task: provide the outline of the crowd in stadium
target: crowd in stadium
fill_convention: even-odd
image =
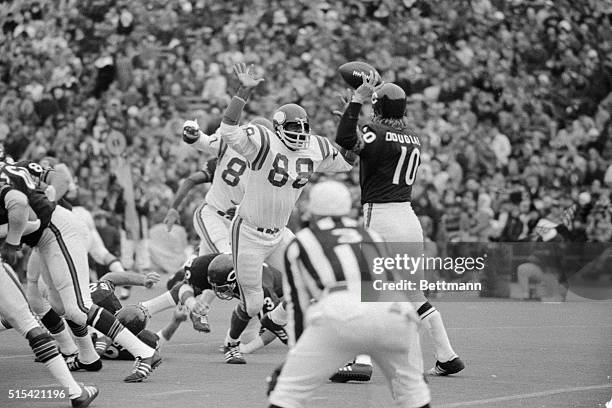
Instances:
[[[146,1],[63,0],[47,1],[1,2],[0,65],[0,142],[9,156],[36,160],[51,155],[70,166],[79,187],[79,200],[92,210],[105,210],[112,224],[122,224],[121,187],[111,169],[106,139],[126,137],[127,146],[121,154],[131,166],[138,212],[151,226],[161,223],[180,180],[198,169],[207,158],[196,155],[179,140],[183,120],[197,118],[203,129],[213,132],[232,91],[226,84],[233,62],[252,63],[267,78],[249,105],[249,115],[268,115],[280,104],[289,101],[301,104],[309,113],[313,132],[334,139],[338,119],[331,111],[342,108],[337,93],[345,88],[336,67],[350,60],[366,60],[380,71],[384,79],[401,85],[410,97],[407,115],[424,144],[418,184],[413,187],[413,204],[430,240],[512,241],[541,239],[559,223],[567,227],[563,237],[575,240],[609,242],[612,238],[612,115],[612,6],[606,1],[475,0],[455,2],[448,8],[448,1],[394,0],[303,2],[292,0],[219,2],[207,0]],[[201,189],[185,201],[183,224],[189,230],[191,213],[205,193]],[[360,211],[356,170],[346,181],[354,185],[356,212]],[[302,215],[298,211],[292,225],[299,226]]]

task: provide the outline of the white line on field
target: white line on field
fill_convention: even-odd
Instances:
[[[4,356],[0,356],[0,360],[12,359],[28,357],[33,357],[33,354],[26,354],[24,355],[16,355]]]
[[[471,330],[494,329],[575,329],[612,328],[612,325],[548,325],[544,326],[492,326],[470,327],[447,327],[448,330]]]
[[[603,389],[612,388],[612,384],[604,384],[600,385],[597,385],[556,389],[546,391],[523,394],[519,394],[507,396],[484,399],[468,401],[439,405],[440,408],[447,408],[470,407],[474,405],[479,405],[525,399],[543,397],[572,392],[585,391]]]
[[[183,390],[175,390],[163,392],[148,394],[146,394],[146,397],[165,396],[170,395],[187,393],[194,392],[205,392],[205,390],[185,389],[181,389]]]

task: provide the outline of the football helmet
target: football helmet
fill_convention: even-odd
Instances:
[[[280,107],[274,112],[273,119],[274,130],[278,136],[289,149],[294,150],[308,149],[310,142],[310,130],[308,118],[306,111],[300,106],[296,104],[287,104]]]
[[[386,83],[377,89],[372,95],[372,103],[374,114],[384,119],[389,118],[401,119],[404,116],[406,107],[406,94],[402,88],[392,83]]]
[[[137,305],[127,305],[117,312],[115,316],[120,323],[131,332],[136,335],[137,335],[145,329],[147,323],[149,318],[149,314],[143,306]]]
[[[231,254],[220,254],[209,264],[208,271],[208,281],[210,284],[217,297],[224,300],[229,300],[234,298],[234,292],[236,285],[236,278],[232,256]]]

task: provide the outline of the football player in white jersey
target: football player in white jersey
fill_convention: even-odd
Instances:
[[[251,317],[256,316],[262,308],[264,299],[262,287],[262,265],[264,261],[280,271],[284,271],[283,251],[294,236],[286,226],[296,202],[305,186],[314,172],[348,172],[352,167],[327,139],[311,134],[307,114],[303,108],[295,104],[283,105],[276,110],[273,116],[274,131],[255,125],[239,126],[239,119],[250,93],[263,79],[256,79],[245,64],[235,64],[234,69],[241,87],[227,107],[217,134],[232,149],[246,159],[250,172],[246,185],[243,199],[232,222],[232,250],[237,279],[242,301],[233,312],[230,329],[226,337],[224,350],[227,364],[240,364],[245,362],[240,350],[238,339]]]

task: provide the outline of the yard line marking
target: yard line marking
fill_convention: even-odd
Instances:
[[[574,329],[572,328],[581,329],[591,329],[596,328],[601,329],[612,328],[612,325],[548,325],[546,326],[492,326],[470,327],[447,327],[448,330],[469,330],[492,329]]]
[[[595,390],[612,388],[612,384],[603,384],[601,385],[597,385],[556,389],[546,391],[523,394],[519,394],[507,396],[476,400],[445,404],[441,404],[439,408],[450,408],[467,407],[469,406],[486,404],[524,399],[543,397],[572,392]]]
[[[163,392],[148,394],[146,394],[146,397],[163,396],[178,394],[180,394],[190,392],[207,392],[204,390],[187,389],[183,389],[181,390],[176,390]]]
[[[4,356],[0,356],[0,360],[11,359],[21,358],[28,357],[33,357],[33,354],[27,354],[23,355],[16,355]]]

